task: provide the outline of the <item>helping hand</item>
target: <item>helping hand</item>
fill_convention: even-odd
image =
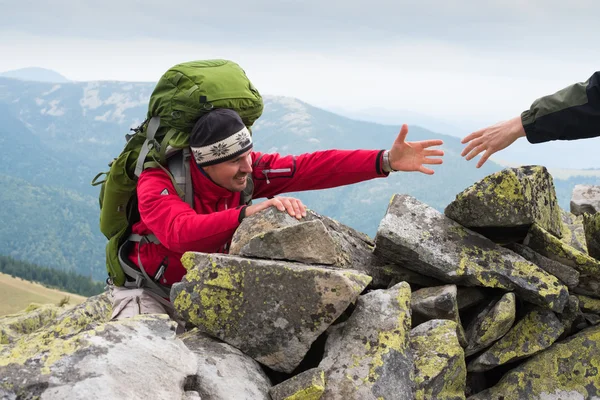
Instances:
[[[434,174],[433,170],[425,167],[424,164],[443,164],[442,158],[430,158],[444,155],[444,151],[437,149],[428,149],[433,146],[438,146],[443,144],[443,140],[429,140],[413,142],[406,142],[405,140],[408,133],[408,128],[405,123],[402,127],[398,136],[393,144],[389,154],[390,166],[397,171],[418,171],[430,175]]]
[[[475,157],[483,151],[485,152],[475,167],[480,168],[492,154],[507,147],[520,137],[526,136],[520,117],[515,118],[499,123],[472,133],[461,140],[463,144],[468,143],[461,155],[468,161]]]

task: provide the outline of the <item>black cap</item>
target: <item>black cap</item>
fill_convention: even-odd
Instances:
[[[252,148],[252,139],[249,131],[246,127],[237,113],[230,109],[214,109],[201,117],[196,123],[193,128],[190,137],[190,147],[193,153],[197,166],[202,167],[217,164],[234,158],[244,153]]]

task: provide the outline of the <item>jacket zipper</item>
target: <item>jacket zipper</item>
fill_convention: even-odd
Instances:
[[[280,173],[291,172],[291,168],[283,168],[279,169],[266,169],[261,172],[265,175],[267,185],[268,184],[270,184],[270,179],[269,181],[268,174],[271,173]]]

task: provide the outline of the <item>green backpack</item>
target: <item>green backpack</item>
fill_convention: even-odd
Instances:
[[[188,146],[190,133],[197,119],[214,108],[226,108],[235,110],[241,117],[245,125],[250,128],[263,112],[263,99],[238,64],[225,60],[204,60],[182,63],[170,68],[159,80],[151,96],[146,121],[135,130],[133,135],[127,135],[127,143],[120,155],[109,164],[110,170],[99,174],[92,180],[92,186],[101,185],[99,198],[100,208],[100,229],[108,240],[106,248],[106,263],[109,279],[115,286],[126,286],[147,287],[163,296],[169,292],[156,283],[157,277],[151,278],[144,271],[127,265],[122,249],[129,242],[157,242],[153,235],[141,238],[131,234],[131,226],[139,220],[136,191],[137,178],[145,168],[161,168],[168,172],[180,197],[193,207],[193,196],[189,171],[190,150]],[[249,203],[253,186],[250,181],[242,197],[244,203]],[[127,281],[126,275],[133,278]]]

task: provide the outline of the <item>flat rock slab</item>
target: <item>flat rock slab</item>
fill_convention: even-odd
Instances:
[[[174,285],[171,291],[171,301],[183,319],[197,326],[203,331],[232,345],[259,362],[277,371],[291,372],[303,359],[314,340],[334,322],[359,295],[372,279],[355,271],[279,261],[250,259],[220,254],[186,253],[181,259],[188,271],[181,283]]]
[[[468,371],[480,372],[533,355],[549,347],[560,337],[564,330],[564,325],[552,311],[540,308],[536,308],[527,313],[511,330],[491,347],[482,354],[468,364]]]
[[[552,176],[548,172],[544,166],[526,166],[517,168],[508,168],[485,177],[456,196],[455,200],[446,207],[444,214],[450,218],[469,228],[518,228],[536,223],[560,238],[562,222],[554,188]]]
[[[569,266],[553,260],[538,253],[526,246],[517,243],[513,243],[505,247],[518,254],[527,260],[538,266],[550,274],[555,276],[570,289],[578,286],[580,273],[573,268]]]
[[[531,226],[523,244],[529,247],[538,253],[546,257],[571,267],[579,272],[579,284],[573,290],[574,292],[593,296],[600,296],[600,262],[586,254],[577,250],[561,241],[553,235],[539,226],[535,224]]]
[[[568,289],[558,279],[515,253],[498,245],[481,235],[469,230],[425,204],[408,195],[395,195],[390,203],[386,214],[379,226],[375,240],[376,246],[374,252],[379,256],[426,275],[432,276],[444,282],[473,286],[480,286],[514,291],[518,296],[532,303],[543,306],[558,312],[562,310],[568,299]]]
[[[597,398],[600,391],[600,375],[598,365],[600,358],[600,326],[584,330],[560,342],[556,343],[546,350],[536,355],[508,373],[493,387],[471,396],[468,400],[552,400],[567,399],[580,400]]]
[[[410,288],[407,283],[402,282],[387,290],[375,290],[358,298],[356,309],[342,327],[333,330],[326,342],[325,355],[319,366],[325,371],[326,390],[321,399],[349,400],[378,399],[413,399],[414,384],[413,379],[413,363],[409,340],[411,320],[410,315]]]

